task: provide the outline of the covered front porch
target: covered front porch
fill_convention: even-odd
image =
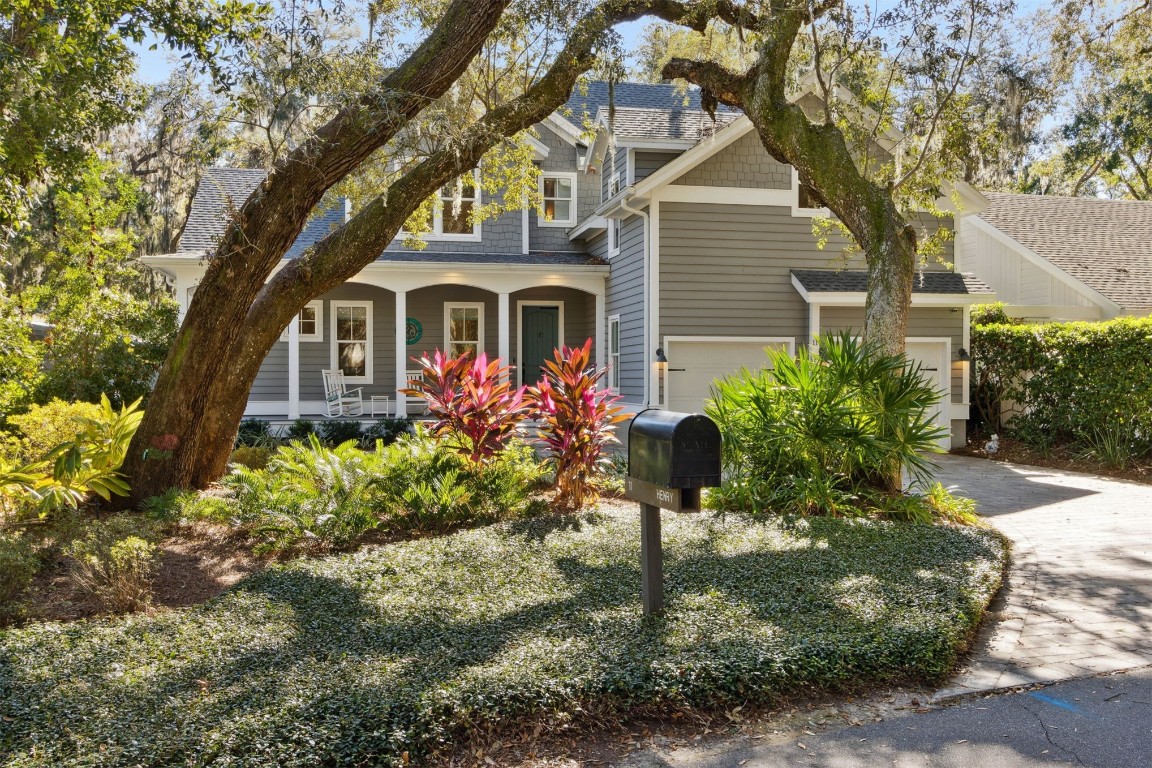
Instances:
[[[596,264],[543,264],[411,263],[377,262],[343,285],[308,304],[267,356],[250,394],[246,415],[274,421],[328,417],[321,371],[329,368],[343,371],[348,389],[361,389],[364,419],[387,416],[420,416],[424,406],[400,392],[420,370],[415,360],[438,349],[457,353],[473,349],[511,364],[516,385],[536,382],[541,363],[560,344],[577,345],[592,337],[596,366],[605,365],[605,282],[607,267]]]

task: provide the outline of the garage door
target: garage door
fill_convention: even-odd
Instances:
[[[920,364],[923,377],[935,383],[942,396],[941,401],[934,416],[934,422],[949,432],[940,441],[941,448],[947,450],[951,447],[950,422],[948,415],[950,399],[950,350],[948,340],[906,340],[906,357],[911,362]]]
[[[695,338],[665,339],[665,350],[669,361],[666,382],[668,408],[675,411],[688,412],[702,412],[705,400],[710,397],[712,384],[717,379],[738,372],[741,368],[760,369],[767,365],[765,347],[790,348],[791,340],[778,338],[720,339],[700,337]]]

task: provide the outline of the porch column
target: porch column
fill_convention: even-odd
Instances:
[[[407,387],[407,381],[406,368],[407,364],[406,345],[406,320],[407,316],[406,301],[406,291],[396,291],[395,296],[395,349],[396,417],[403,418],[407,413],[406,395],[401,390]]]
[[[595,334],[594,338],[595,354],[595,365],[597,370],[603,369],[606,363],[606,350],[607,346],[606,331],[606,303],[603,288],[595,296]]]
[[[511,365],[510,352],[510,332],[509,293],[501,291],[498,295],[498,355],[505,366]]]
[[[288,418],[294,420],[300,418],[300,371],[299,326],[299,314],[291,320],[288,329],[288,405],[287,414]]]

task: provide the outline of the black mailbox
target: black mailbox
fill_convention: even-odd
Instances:
[[[629,477],[659,486],[679,489],[713,487],[721,485],[721,437],[717,425],[707,416],[659,410],[647,410],[638,414],[631,423],[628,434]]]

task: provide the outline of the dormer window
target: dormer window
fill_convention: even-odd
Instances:
[[[576,222],[576,173],[544,173],[541,177],[541,195],[540,226],[573,226]]]

